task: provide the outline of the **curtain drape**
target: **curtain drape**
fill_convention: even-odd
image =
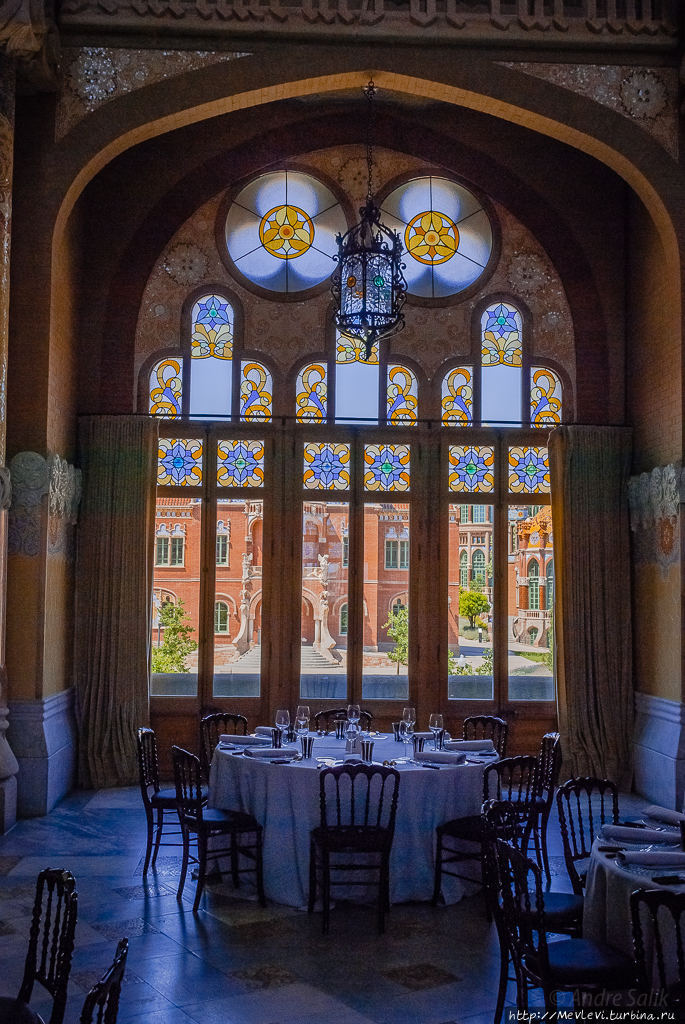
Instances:
[[[78,532],[75,632],[75,674],[79,736],[79,783],[88,789],[135,784],[137,780],[136,729],[149,723],[148,681],[153,563],[153,529],[157,421],[148,418],[97,416],[79,418],[80,461],[83,474],[83,491]]]
[[[568,426],[555,428],[548,437],[552,496],[556,589],[556,632],[559,721],[564,752],[564,772],[576,776],[597,776],[610,779],[629,791],[632,778],[633,697],[629,533],[626,484],[629,472],[632,434],[628,428]]]

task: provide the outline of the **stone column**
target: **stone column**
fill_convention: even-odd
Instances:
[[[7,676],[5,664],[5,610],[7,547],[7,518],[10,501],[10,487],[9,472],[5,467],[6,390],[9,304],[9,274],[10,258],[15,76],[14,61],[0,53],[0,834],[8,830],[16,822],[16,800],[18,763],[7,741]]]

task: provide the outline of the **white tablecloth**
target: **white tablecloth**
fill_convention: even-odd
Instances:
[[[685,892],[685,886],[662,886],[652,881],[652,876],[685,874],[682,869],[666,867],[623,866],[614,859],[597,850],[597,846],[625,846],[636,850],[639,844],[626,844],[603,839],[595,839],[588,869],[584,905],[583,928],[583,938],[609,945],[631,956],[633,952],[630,894],[637,889],[666,889],[677,892]],[[651,937],[646,934],[645,939],[648,944]]]
[[[279,765],[234,755],[217,747],[212,762],[209,795],[209,807],[248,811],[264,826],[264,883],[267,897],[277,903],[299,907],[307,902],[310,830],[320,824],[320,773],[315,760]],[[397,765],[401,775],[395,833],[390,866],[391,901],[431,900],[433,890],[436,826],[454,818],[481,813],[484,765],[493,759],[483,759],[482,763],[445,766],[437,770],[408,765]],[[374,760],[392,759],[403,755],[404,748],[391,737],[374,738]],[[345,743],[329,737],[315,737],[313,756],[342,756]],[[443,894],[447,903],[455,903],[464,893],[466,887],[457,879],[443,876]],[[479,878],[479,867],[475,864],[474,876]]]

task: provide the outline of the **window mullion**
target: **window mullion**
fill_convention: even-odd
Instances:
[[[495,492],[493,532],[493,633],[494,699],[496,708],[500,710],[508,701],[508,572],[507,539],[508,507],[506,501],[508,478],[507,460],[508,450],[506,434],[498,431],[495,443],[495,463],[498,471],[495,476]]]
[[[351,487],[349,521],[350,543],[350,562],[348,576],[348,632],[347,643],[348,675],[348,699],[353,702],[362,703],[363,642],[364,616],[363,610],[364,594],[364,503],[363,480],[363,437],[358,436],[351,437]]]
[[[205,465],[204,469],[200,553],[200,577],[199,612],[200,630],[198,654],[198,701],[201,709],[212,706],[213,701],[214,649],[214,621],[216,558],[217,446],[217,439],[212,430],[208,427],[205,431]]]

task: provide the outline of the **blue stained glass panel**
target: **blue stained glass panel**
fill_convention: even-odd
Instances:
[[[264,442],[257,440],[218,441],[217,452],[217,481],[220,486],[227,487],[231,486],[242,487],[261,487],[264,483]]]
[[[306,489],[329,489],[342,490],[350,488],[350,444],[306,443],[304,447],[304,467],[303,482]]]
[[[409,490],[410,482],[410,445],[365,445],[364,450],[365,469],[364,474],[364,487],[368,490],[395,491],[404,491]]]
[[[516,493],[524,492],[545,493],[550,492],[550,480],[547,447],[522,447],[516,446],[509,448],[509,491]]]
[[[492,446],[449,446],[449,487],[451,491],[472,492],[491,492],[494,487],[494,450]]]
[[[162,486],[196,486],[202,483],[202,468],[203,442],[199,439],[160,438],[158,442],[158,466],[157,483]]]

